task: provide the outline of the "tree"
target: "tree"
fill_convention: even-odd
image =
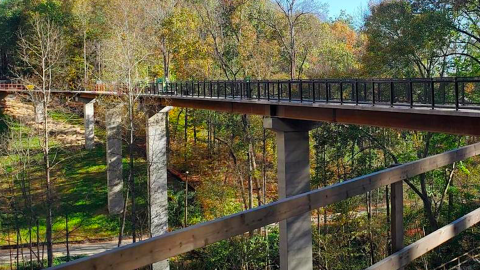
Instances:
[[[108,49],[108,53],[107,57],[110,63],[109,70],[109,78],[113,81],[117,82],[117,89],[125,95],[120,97],[127,108],[127,122],[126,127],[128,136],[127,140],[129,157],[129,163],[128,182],[131,201],[131,221],[133,242],[136,242],[136,203],[134,155],[135,139],[135,134],[137,127],[135,109],[140,96],[144,89],[144,78],[147,78],[145,63],[152,54],[150,50],[151,46],[149,36],[151,30],[148,26],[148,22],[143,18],[145,17],[144,10],[138,8],[139,1],[115,0],[108,16],[111,34],[111,38],[106,41]]]
[[[371,7],[371,15],[366,19],[365,30],[368,40],[365,57],[365,67],[369,75],[377,76],[381,75],[398,76],[398,74],[409,77],[418,76],[426,78],[441,74],[444,69],[445,54],[449,46],[449,30],[443,15],[437,12],[428,12],[419,14],[415,14],[411,5],[405,1],[387,1]]]
[[[83,48],[83,63],[84,73],[83,80],[84,88],[87,87],[88,81],[88,72],[87,49],[87,34],[89,30],[90,26],[90,19],[92,12],[92,5],[90,0],[76,0],[74,7],[74,13],[76,18],[79,22],[79,30],[82,34]]]
[[[46,239],[47,243],[48,267],[52,266],[53,261],[52,238],[52,228],[53,216],[52,212],[53,204],[53,196],[54,188],[51,176],[51,171],[54,165],[55,160],[50,157],[50,131],[48,113],[49,105],[51,101],[51,91],[58,77],[60,65],[62,59],[64,47],[60,28],[51,20],[47,18],[43,18],[37,15],[33,17],[30,27],[26,33],[20,31],[19,38],[19,57],[20,57],[22,73],[17,73],[18,79],[26,84],[34,86],[31,97],[35,104],[39,104],[41,111],[41,119],[43,126],[41,130],[43,157],[45,178],[46,208]]]
[[[321,6],[318,5],[316,1],[310,0],[275,0],[275,2],[280,11],[279,17],[275,8],[270,11],[270,18],[267,19],[270,27],[274,29],[277,35],[280,44],[288,60],[289,64],[290,80],[299,77],[298,66],[299,41],[301,41],[299,35],[304,31],[309,31],[303,28],[308,25],[304,19],[307,15],[318,14],[321,10]],[[304,51],[308,48],[304,47]]]
[[[411,0],[413,7],[417,13],[438,13],[444,16],[443,20],[446,20],[446,27],[452,31],[451,49],[446,54],[447,57],[453,57],[452,61],[454,62],[457,74],[461,74],[470,75],[472,72],[474,75],[478,74],[480,67],[480,30],[479,26],[480,20],[480,10],[478,1],[470,0],[455,1],[453,0],[431,0],[425,1]]]

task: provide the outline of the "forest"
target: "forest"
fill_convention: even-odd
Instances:
[[[480,76],[480,2],[472,0],[371,0],[366,9],[353,16],[344,12],[334,18],[328,16],[328,5],[316,0],[0,0],[0,83],[14,82],[38,90],[41,96],[7,98],[5,109],[0,103],[0,269],[41,269],[86,256],[72,251],[78,245],[111,241],[117,246],[150,238],[145,131],[146,119],[137,96],[151,83],[214,80],[473,77]],[[270,203],[278,199],[275,133],[262,127],[263,117],[175,107],[168,116],[168,230],[172,231]],[[311,189],[316,189],[477,142],[477,137],[341,124],[323,123],[310,132],[310,163]],[[392,254],[390,188],[386,187],[311,212],[312,220],[314,269],[363,269]],[[480,159],[476,157],[404,181],[404,223],[408,245],[480,206]],[[279,269],[279,228],[274,224],[246,234],[234,237],[170,259],[170,269]],[[110,215],[107,210],[105,113],[119,98],[123,105],[123,167],[125,207],[120,215]],[[480,230],[474,227],[417,260],[405,269],[448,269],[462,258],[475,258],[479,253]],[[51,90],[95,90],[109,84],[123,84],[128,95],[120,98],[102,97],[95,102],[95,149],[84,150],[82,105],[72,100],[50,98]],[[41,124],[34,120],[32,101],[41,101],[44,114]],[[465,90],[471,95],[480,97],[478,85],[468,84]],[[466,259],[464,269],[480,269],[476,259]],[[56,255],[54,247],[66,248],[65,254]]]

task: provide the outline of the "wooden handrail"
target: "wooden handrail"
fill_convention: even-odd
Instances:
[[[465,230],[480,222],[480,208],[475,210],[451,223],[422,238],[414,243],[402,249],[388,257],[369,267],[365,270],[387,270],[398,269],[407,265],[414,260],[427,253],[435,248],[451,239]]]
[[[468,146],[377,172],[332,185],[321,189],[279,200],[269,204],[235,214],[192,226],[128,245],[53,267],[52,269],[134,269],[178,255],[268,225],[292,217],[297,216],[318,208],[353,197],[384,186],[413,177],[418,175],[480,154],[480,142]]]

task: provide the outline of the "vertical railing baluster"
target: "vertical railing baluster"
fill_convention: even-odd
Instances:
[[[431,85],[431,108],[434,109],[435,107],[435,89],[434,91],[435,87],[434,80],[435,79],[431,78],[430,87]]]
[[[240,85],[240,98],[242,101],[243,97],[243,93],[244,85],[244,81],[240,81],[239,83]]]
[[[260,100],[260,94],[261,96],[260,87],[260,82],[261,81],[257,80],[257,99]]]
[[[344,105],[343,104],[344,95],[343,90],[343,82],[340,82],[340,104]]]
[[[278,100],[280,103],[281,99],[281,94],[282,86],[279,79],[278,81],[277,79],[277,90]]]
[[[267,87],[267,99],[269,102],[270,98],[270,84],[268,80],[267,82],[266,85],[267,83],[266,89]]]
[[[409,85],[410,101],[410,107],[413,108],[414,104],[413,88],[413,82],[410,78],[409,81]]]
[[[209,86],[210,94],[210,98],[213,98],[213,81],[209,81]]]
[[[356,105],[360,104],[359,103],[359,85],[358,80],[355,80],[354,85],[355,86],[351,86],[355,88],[355,95]]]
[[[372,81],[372,105],[375,105],[375,83],[376,82]]]
[[[302,104],[303,100],[303,84],[302,80],[300,80],[299,85],[300,103],[301,102]]]
[[[455,95],[455,107],[458,112],[459,109],[459,89],[458,80],[456,76],[454,79]]]
[[[392,80],[390,83],[390,104],[392,108],[394,105],[395,94],[394,93],[394,83]]]
[[[227,83],[228,82],[224,81],[224,96],[226,100],[227,98]]]
[[[292,101],[292,84],[291,80],[289,80],[288,85],[288,97],[289,101]]]
[[[330,95],[330,85],[328,81],[327,80],[325,85],[326,93],[326,103],[329,103]]]
[[[316,102],[315,87],[315,80],[312,80],[312,103],[315,103]]]

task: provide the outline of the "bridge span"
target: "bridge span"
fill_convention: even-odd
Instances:
[[[433,79],[389,79],[363,80],[359,79],[329,80],[305,80],[231,81],[199,81],[177,82],[165,84],[148,84],[138,88],[140,95],[165,105],[243,114],[249,114],[290,119],[361,125],[411,130],[438,132],[462,135],[480,135],[480,126],[478,122],[480,115],[480,78],[435,78]],[[93,98],[104,95],[120,95],[125,93],[124,88],[117,86],[97,87],[97,91],[51,91],[55,94],[75,95],[80,97]],[[0,93],[29,91],[22,85],[0,84]]]

